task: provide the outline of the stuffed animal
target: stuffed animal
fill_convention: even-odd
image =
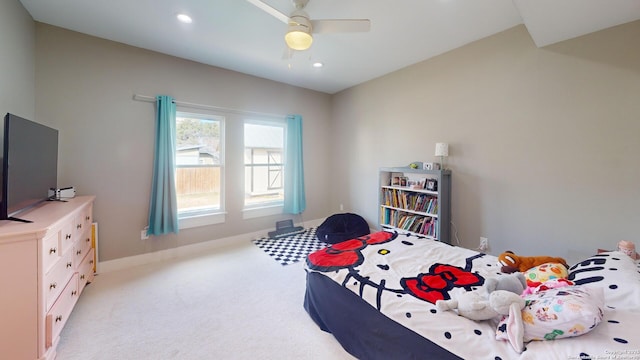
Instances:
[[[615,251],[619,251],[631,257],[631,259],[636,260],[640,259],[640,254],[636,252],[635,244],[631,241],[622,240],[620,241],[619,241],[616,250],[598,249],[597,252],[598,254],[606,252]]]
[[[520,354],[525,350],[524,345],[524,326],[522,314],[525,305],[520,306],[520,303],[514,302],[507,307],[502,307],[498,309],[505,315],[506,321],[506,330],[508,341],[516,352]],[[523,303],[526,303],[523,298]],[[507,314],[504,314],[505,310]]]
[[[527,285],[524,274],[519,272],[514,272],[516,273],[512,273],[486,279],[484,284],[486,288],[488,293],[492,293],[496,290],[505,290],[516,294],[521,295],[524,289],[527,288]]]
[[[435,305],[439,311],[457,310],[458,315],[476,321],[488,320],[500,315],[507,315],[512,304],[516,304],[520,310],[525,307],[525,301],[517,294],[504,290],[496,290],[490,294],[488,299],[476,291],[471,291],[460,294],[456,299],[444,300],[438,300]]]
[[[489,295],[489,303],[492,309],[493,309],[500,315],[509,315],[511,308],[515,306],[519,311],[523,309],[526,305],[526,301],[519,295],[508,291],[502,290],[496,290]]]
[[[622,252],[629,256],[634,260],[638,260],[639,256],[636,252],[635,245],[634,243],[630,241],[623,240],[618,243],[618,245],[617,250]]]
[[[503,275],[485,280],[485,287],[489,296],[483,296],[481,291],[471,291],[463,293],[457,296],[455,300],[437,300],[435,304],[439,311],[457,310],[458,315],[472,320],[479,321],[492,319],[500,315],[504,316],[508,316],[508,326],[507,330],[509,341],[516,352],[521,353],[524,349],[523,338],[524,330],[521,312],[527,302],[519,295],[526,286],[526,282],[522,273]]]
[[[445,300],[437,300],[435,305],[439,311],[457,310],[458,315],[476,321],[487,320],[495,317],[499,315],[490,305],[489,301],[477,292],[475,291],[471,291],[460,294],[455,299]]]
[[[524,272],[533,267],[546,263],[560,263],[568,268],[567,262],[562,257],[538,256],[529,257],[519,256],[510,251],[506,251],[499,255],[498,258],[499,262],[502,266],[501,270],[503,273]]]

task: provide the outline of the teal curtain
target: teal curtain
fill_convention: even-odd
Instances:
[[[304,179],[302,129],[302,117],[299,115],[287,115],[287,132],[285,148],[286,149],[285,158],[286,163],[285,168],[285,172],[284,205],[283,212],[290,214],[300,214],[305,210],[306,206]]]
[[[175,177],[176,125],[175,121],[176,115],[176,107],[173,98],[159,94],[156,98],[156,122],[155,149],[153,177],[148,224],[148,235],[161,235],[171,233],[178,233],[178,217],[175,187]]]

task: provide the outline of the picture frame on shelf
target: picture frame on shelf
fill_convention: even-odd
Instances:
[[[437,180],[435,179],[427,179],[425,183],[425,189],[432,191],[437,191],[438,187],[437,186]]]
[[[408,177],[400,177],[400,185],[398,186],[403,187],[407,187],[408,185]]]
[[[390,186],[401,186],[401,179],[404,175],[404,173],[398,172],[392,172],[390,176]]]
[[[428,170],[440,170],[440,164],[438,163],[428,162],[424,162],[423,165],[423,169]]]

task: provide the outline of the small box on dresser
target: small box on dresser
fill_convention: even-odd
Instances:
[[[91,236],[92,212],[95,196],[80,196],[64,202],[48,202],[19,215],[33,223],[23,223],[0,220],[0,315],[3,321],[0,325],[0,341],[1,357],[8,359],[50,360],[55,358],[59,336],[83,289],[93,279],[94,251]]]

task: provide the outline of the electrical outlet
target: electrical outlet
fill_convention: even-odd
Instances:
[[[480,243],[479,248],[481,251],[485,251],[489,248],[488,239],[489,238],[484,237],[480,237]]]
[[[148,227],[145,227],[145,228],[141,230],[141,234],[140,238],[141,240],[145,240],[149,238],[149,237],[148,233],[147,235]]]
[[[340,211],[344,211],[344,207],[343,204],[340,204]]]

